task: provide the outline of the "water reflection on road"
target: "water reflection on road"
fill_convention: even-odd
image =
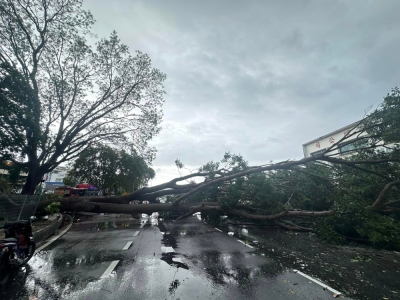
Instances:
[[[17,274],[15,281],[4,291],[0,292],[0,299],[85,299],[187,299],[244,299],[265,299],[266,293],[273,299],[293,299],[293,292],[304,299],[309,295],[316,299],[316,295],[293,287],[293,283],[299,283],[300,278],[294,278],[295,274],[288,273],[278,261],[268,257],[257,255],[257,250],[251,249],[238,242],[236,238],[217,231],[212,227],[204,224],[196,218],[191,218],[182,223],[160,222],[155,218],[144,216],[141,220],[134,222],[129,221],[107,220],[95,223],[77,223],[66,235],[33,258],[25,272]],[[117,262],[116,266],[108,276],[102,277],[111,262]],[[124,250],[124,245],[131,242],[131,246]]]

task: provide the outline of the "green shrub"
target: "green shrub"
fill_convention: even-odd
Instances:
[[[60,212],[61,204],[60,202],[52,202],[52,203],[45,207],[44,210],[45,210],[47,214],[59,213]]]

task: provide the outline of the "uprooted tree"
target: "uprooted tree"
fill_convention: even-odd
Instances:
[[[251,222],[289,230],[308,231],[316,231],[331,239],[347,238],[357,240],[369,240],[376,244],[400,249],[400,225],[399,221],[400,205],[399,189],[400,185],[400,152],[398,147],[400,127],[400,91],[396,87],[384,100],[381,106],[363,119],[341,139],[334,143],[321,154],[297,160],[289,160],[257,166],[251,166],[239,155],[226,153],[221,163],[209,162],[194,173],[174,179],[166,183],[151,187],[145,187],[127,195],[115,197],[63,198],[59,200],[64,211],[81,211],[109,213],[126,213],[131,214],[174,211],[181,214],[177,219],[185,218],[199,211],[212,222],[223,214],[244,222]],[[145,200],[151,203],[146,205],[129,205],[132,200]],[[48,205],[51,201],[42,201],[40,208]],[[183,164],[177,159],[177,167],[182,168]],[[349,149],[347,154],[342,149]]]

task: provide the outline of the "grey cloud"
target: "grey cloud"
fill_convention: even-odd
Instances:
[[[98,36],[105,36],[114,28],[132,51],[137,49],[149,53],[155,66],[167,74],[165,113],[162,132],[150,143],[159,149],[155,166],[170,166],[178,156],[187,164],[194,166],[213,160],[220,160],[225,151],[240,153],[252,163],[259,163],[288,158],[298,158],[302,156],[301,144],[361,118],[365,109],[371,105],[377,105],[391,88],[399,84],[400,72],[400,58],[397,53],[400,48],[400,20],[398,16],[400,5],[399,1],[321,1],[317,0],[281,1],[175,1],[89,0],[84,5],[91,10],[98,21],[94,28]]]

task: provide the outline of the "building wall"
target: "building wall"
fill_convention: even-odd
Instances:
[[[66,178],[67,172],[67,168],[61,166],[56,168],[51,172],[45,174],[44,178],[45,182],[42,186],[42,189],[49,190],[55,189],[57,187],[63,185],[63,180],[65,176]],[[20,175],[20,177],[17,184],[14,185],[16,193],[20,193],[28,175],[28,173],[24,172],[21,171],[19,175]],[[0,169],[0,176],[8,176],[9,174],[8,170],[4,169]]]
[[[45,182],[58,182],[62,183],[65,176],[66,178],[67,174],[67,169],[64,167],[56,167],[54,170],[46,174],[44,178],[45,180]]]
[[[64,167],[58,166],[60,167],[57,167],[52,171],[46,174],[44,177],[45,183],[44,181],[43,187],[42,187],[44,191],[54,191],[56,188],[64,185],[63,182],[64,177],[66,177],[67,173],[67,169]]]
[[[53,171],[46,174],[45,174],[44,178],[45,182],[60,182],[62,183],[65,176],[66,178],[68,170],[64,167],[58,167],[53,170]],[[6,176],[10,175],[9,174],[8,170],[4,169],[0,169],[0,175]],[[19,175],[22,178],[25,180],[28,175],[28,173],[21,171]]]
[[[358,125],[359,121],[358,121],[342,128],[325,135],[317,139],[315,139],[307,143],[303,144],[303,149],[304,157],[308,157],[316,155],[321,153],[327,149],[335,143],[342,139],[351,129]],[[330,154],[338,154],[334,157],[340,157],[344,158],[353,154],[355,152],[350,152],[355,148],[349,142],[356,139],[356,135],[350,138],[342,141],[342,142],[346,142],[347,145],[344,145],[337,150],[331,152]],[[389,152],[391,151],[381,146],[377,146],[376,151],[382,151]],[[366,136],[366,132],[359,135],[362,136]],[[393,146],[396,144],[391,144],[387,146]]]
[[[346,126],[342,128],[325,135],[317,139],[315,139],[303,145],[303,149],[304,157],[308,157],[313,156],[319,154],[330,147],[335,143],[342,139],[348,132],[358,124],[358,122]],[[349,153],[344,151],[347,149],[343,147],[342,150],[343,154],[339,154],[342,152],[340,150],[336,150],[331,152],[331,154],[338,153],[338,157],[343,156],[349,155]],[[349,139],[345,142],[350,141]]]

